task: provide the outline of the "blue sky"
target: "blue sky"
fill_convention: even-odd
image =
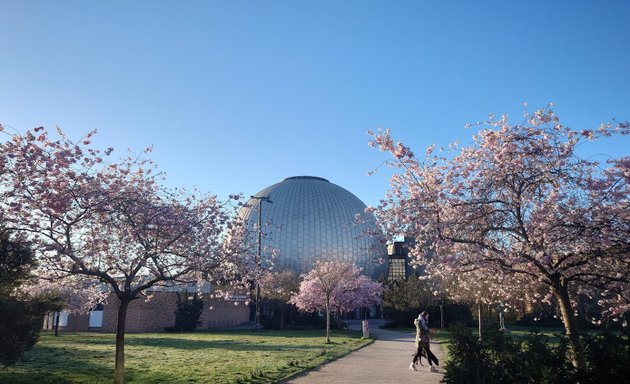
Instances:
[[[288,176],[309,175],[324,177],[354,193],[367,204],[376,204],[387,188],[387,171],[368,177],[367,173],[388,157],[367,146],[367,129],[391,128],[395,136],[419,152],[433,143],[445,145],[456,140],[467,142],[473,132],[463,124],[484,119],[488,113],[506,113],[519,122],[524,101],[533,109],[553,101],[563,122],[577,129],[592,128],[609,119],[630,120],[630,2],[621,0],[591,1],[220,1],[52,1],[0,0],[0,123],[24,131],[35,126],[60,127],[76,140],[92,129],[98,129],[97,145],[115,147],[118,154],[154,145],[153,155],[171,186],[195,187],[220,196],[241,192],[248,196]],[[601,144],[592,151],[618,156],[629,154],[630,141],[628,137]]]

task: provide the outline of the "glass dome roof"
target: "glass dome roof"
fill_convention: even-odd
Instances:
[[[365,215],[365,204],[349,191],[322,178],[310,176],[289,177],[258,192],[255,197],[268,197],[271,203],[263,201],[261,219],[264,235],[262,239],[262,247],[276,249],[278,253],[274,263],[274,270],[279,271],[287,269],[292,270],[298,275],[309,271],[315,260],[330,260],[335,259],[354,263],[363,269],[362,273],[377,279],[384,271],[384,265],[379,261],[386,256],[386,248],[376,238],[366,235],[367,230],[373,231],[377,228],[373,217]],[[258,211],[261,201],[253,198],[239,212],[240,216],[247,219],[248,226],[253,229],[258,220]],[[361,222],[356,223],[354,217],[358,214],[362,216]]]

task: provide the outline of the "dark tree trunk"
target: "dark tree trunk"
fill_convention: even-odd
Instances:
[[[126,320],[128,307],[131,300],[127,297],[122,298],[120,298],[120,303],[118,311],[116,338],[115,369],[114,382],[116,384],[124,384],[124,343]]]
[[[326,296],[326,343],[330,343],[330,296],[328,293]]]
[[[60,313],[62,311],[58,310],[60,311],[56,311],[54,315],[54,336],[59,336],[59,331]]]
[[[572,364],[575,368],[582,369],[586,367],[585,359],[577,327],[577,321],[572,309],[569,296],[567,282],[561,277],[553,282],[553,293],[559,305],[565,330],[571,349],[571,358]]]
[[[285,326],[286,305],[287,304],[282,304],[281,306],[280,323],[280,330],[284,330]]]
[[[478,304],[478,324],[479,340],[482,340],[482,306],[481,302],[479,303]]]

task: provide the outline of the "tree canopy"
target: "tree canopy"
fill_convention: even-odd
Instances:
[[[74,142],[57,129],[57,139],[52,139],[46,129],[39,127],[23,135],[13,134],[10,139],[0,144],[0,190],[6,197],[0,202],[6,226],[19,236],[30,241],[47,279],[61,283],[72,276],[80,276],[85,283],[106,283],[119,300],[117,333],[116,382],[123,382],[125,318],[129,303],[151,288],[183,282],[210,280],[214,282],[227,281],[240,274],[238,253],[231,246],[237,244],[242,233],[240,221],[233,220],[237,204],[223,203],[214,196],[208,196],[199,192],[167,188],[162,185],[162,176],[153,162],[147,158],[150,148],[139,155],[130,155],[118,161],[110,160],[111,148],[104,150],[94,148],[91,143],[95,132],[90,133],[78,142]],[[228,232],[233,232],[229,242],[222,241]]]
[[[530,301],[556,301],[560,308],[565,327],[573,348],[575,365],[583,365],[583,358],[575,326],[574,313],[579,297],[596,298],[605,315],[622,316],[630,307],[630,198],[630,157],[610,158],[604,163],[579,157],[578,146],[601,137],[630,133],[629,123],[604,124],[597,129],[577,132],[563,125],[550,107],[526,114],[523,123],[511,124],[506,116],[481,123],[472,143],[466,146],[454,144],[442,152],[436,152],[435,146],[428,147],[423,158],[417,157],[407,145],[393,142],[389,130],[373,133],[372,146],[391,153],[394,160],[389,163],[400,171],[391,177],[391,188],[379,206],[372,209],[390,235],[415,236],[417,245],[412,254],[418,263],[425,265],[427,274],[445,279],[475,273],[477,279],[459,279],[473,290],[478,279],[483,279],[494,296],[506,299],[515,295]]]

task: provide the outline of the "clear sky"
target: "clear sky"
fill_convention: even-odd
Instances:
[[[0,122],[21,131],[41,125],[61,128],[76,140],[92,129],[98,129],[97,145],[115,147],[118,154],[154,145],[153,155],[172,186],[197,188],[221,196],[241,192],[248,196],[291,175],[322,176],[354,193],[367,204],[376,204],[387,188],[387,171],[371,177],[365,175],[388,157],[367,146],[367,129],[391,128],[395,137],[420,152],[431,144],[445,145],[456,140],[467,142],[473,132],[463,124],[484,119],[488,113],[508,114],[519,123],[524,101],[532,110],[553,101],[563,122],[576,129],[592,128],[610,119],[630,120],[630,0],[588,1],[341,1],[259,1],[219,0],[193,1],[0,0]],[[630,154],[630,139],[606,142],[599,150],[615,156]]]

